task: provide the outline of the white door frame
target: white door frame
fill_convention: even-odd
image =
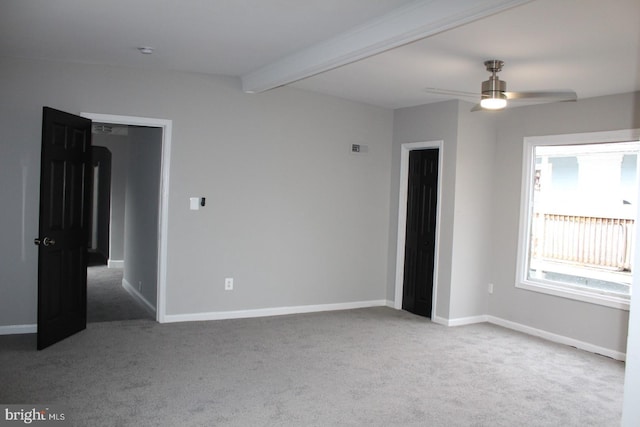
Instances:
[[[157,286],[156,319],[159,323],[164,323],[166,312],[166,283],[168,242],[167,244],[168,229],[169,185],[170,160],[172,129],[172,120],[139,117],[92,113],[84,113],[83,111],[80,115],[93,121],[102,123],[126,125],[153,127],[162,129],[162,144],[160,190],[159,215],[158,237]]]
[[[401,145],[401,158],[399,192],[398,219],[397,240],[396,271],[395,285],[394,308],[398,309],[402,309],[403,288],[404,280],[404,271],[406,232],[407,209],[409,162],[410,151],[423,149],[436,148],[439,150],[438,165],[438,175],[435,243],[433,284],[432,307],[431,318],[433,318],[437,304],[437,284],[439,259],[440,225],[441,214],[443,154],[443,140],[429,141],[409,143],[405,143]]]

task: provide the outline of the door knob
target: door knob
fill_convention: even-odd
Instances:
[[[46,247],[55,245],[55,240],[48,237],[43,238],[45,239],[40,240],[39,238],[35,238],[34,240],[34,244],[38,246],[42,244],[43,245]]]

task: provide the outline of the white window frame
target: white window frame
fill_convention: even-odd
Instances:
[[[515,287],[518,288],[571,299],[616,308],[629,311],[629,297],[577,286],[566,285],[538,279],[534,280],[527,278],[527,271],[530,243],[530,229],[531,213],[533,202],[533,176],[535,172],[535,147],[546,145],[577,145],[598,143],[631,142],[640,140],[640,129],[628,129],[624,130],[557,135],[525,137],[523,151],[523,168],[517,260]],[[637,205],[635,217],[636,226],[640,226],[640,210]]]

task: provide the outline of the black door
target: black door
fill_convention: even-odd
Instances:
[[[39,237],[34,241],[39,246],[38,269],[38,325],[37,348],[42,349],[86,328],[86,275],[89,214],[88,203],[91,192],[91,120],[49,108],[44,106],[43,113],[39,225]]]
[[[437,197],[438,160],[438,149],[411,150],[409,159],[406,236],[403,293],[403,309],[419,315],[431,317],[435,250],[435,236]]]

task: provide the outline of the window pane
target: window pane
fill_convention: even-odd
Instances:
[[[636,143],[610,143],[604,144],[561,145],[538,145],[534,147],[535,165],[533,179],[529,228],[530,244],[526,280],[549,283],[619,295],[630,295],[632,252],[634,245],[634,221],[636,208],[638,147]]]

